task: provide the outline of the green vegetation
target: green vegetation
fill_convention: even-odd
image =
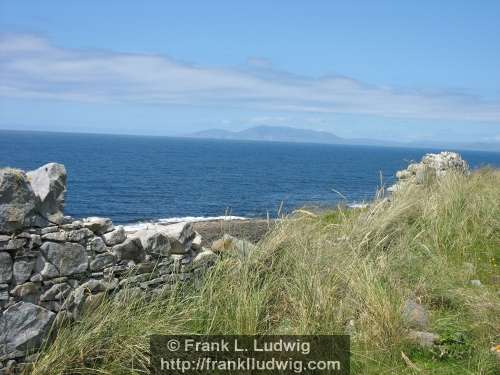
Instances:
[[[498,292],[500,252],[500,171],[485,169],[468,176],[451,175],[423,186],[410,186],[395,194],[390,201],[379,199],[366,209],[342,210],[320,215],[298,213],[282,221],[261,243],[257,251],[245,259],[228,253],[198,289],[181,287],[174,293],[157,298],[147,303],[131,298],[123,304],[106,302],[86,315],[80,323],[61,329],[57,338],[41,355],[34,369],[34,374],[82,373],[105,374],[139,373],[146,365],[149,335],[153,333],[173,334],[184,333],[215,334],[331,334],[348,332],[352,334],[352,374],[494,374],[499,362],[489,348],[498,343],[500,328],[500,308]],[[440,336],[440,345],[424,349],[409,340],[401,311],[409,298],[419,301],[430,312],[429,330]],[[473,279],[481,280],[481,286],[471,285]]]

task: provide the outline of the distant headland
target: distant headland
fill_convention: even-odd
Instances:
[[[385,140],[365,138],[343,138],[329,132],[280,126],[268,126],[265,125],[248,128],[240,131],[231,131],[220,129],[209,129],[184,135],[189,138],[236,140],[280,142],[310,143],[329,144],[358,145],[398,147],[425,148],[443,148],[462,150],[472,150],[500,152],[500,142],[496,141],[482,142],[470,142],[462,143],[458,142],[436,141],[422,141],[400,142]]]

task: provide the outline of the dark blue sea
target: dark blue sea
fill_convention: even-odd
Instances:
[[[123,223],[185,217],[213,217],[227,215],[250,217],[276,216],[281,206],[284,213],[303,206],[333,206],[340,202],[359,203],[372,199],[380,184],[391,185],[396,171],[406,167],[409,162],[419,160],[425,153],[437,150],[359,146],[233,141],[205,140],[159,137],[0,131],[0,167],[9,166],[24,169],[34,169],[48,162],[64,163],[68,173],[68,192],[66,198],[66,214],[76,217],[97,216],[111,217],[116,223]],[[500,153],[459,151],[473,168],[487,165],[500,166]]]

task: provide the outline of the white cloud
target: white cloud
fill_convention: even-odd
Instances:
[[[373,115],[402,118],[483,121],[500,122],[500,102],[464,95],[443,93],[437,94],[398,90],[393,88],[371,86],[346,77],[309,78],[292,76],[284,72],[265,74],[242,70],[203,67],[181,63],[160,55],[135,54],[112,52],[73,50],[53,46],[45,39],[36,36],[23,34],[5,34],[0,37],[0,96],[7,97],[83,101],[205,105],[221,107],[238,107],[261,110],[313,113],[335,113]],[[264,69],[266,65],[259,60],[259,65]]]

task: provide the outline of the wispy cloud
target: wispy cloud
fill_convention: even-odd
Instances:
[[[136,54],[102,51],[74,50],[54,46],[47,40],[36,35],[20,34],[2,34],[0,38],[0,96],[7,97],[82,101],[203,105],[238,107],[262,110],[291,112],[356,114],[419,119],[439,119],[469,121],[500,121],[500,101],[489,101],[484,98],[454,93],[430,93],[369,85],[350,78],[333,76],[318,78],[299,77],[283,72],[273,71],[270,63],[262,59],[253,61],[252,65],[258,67],[257,72],[250,69],[204,67],[182,63],[161,55]],[[268,74],[263,74],[262,69],[269,69]]]

